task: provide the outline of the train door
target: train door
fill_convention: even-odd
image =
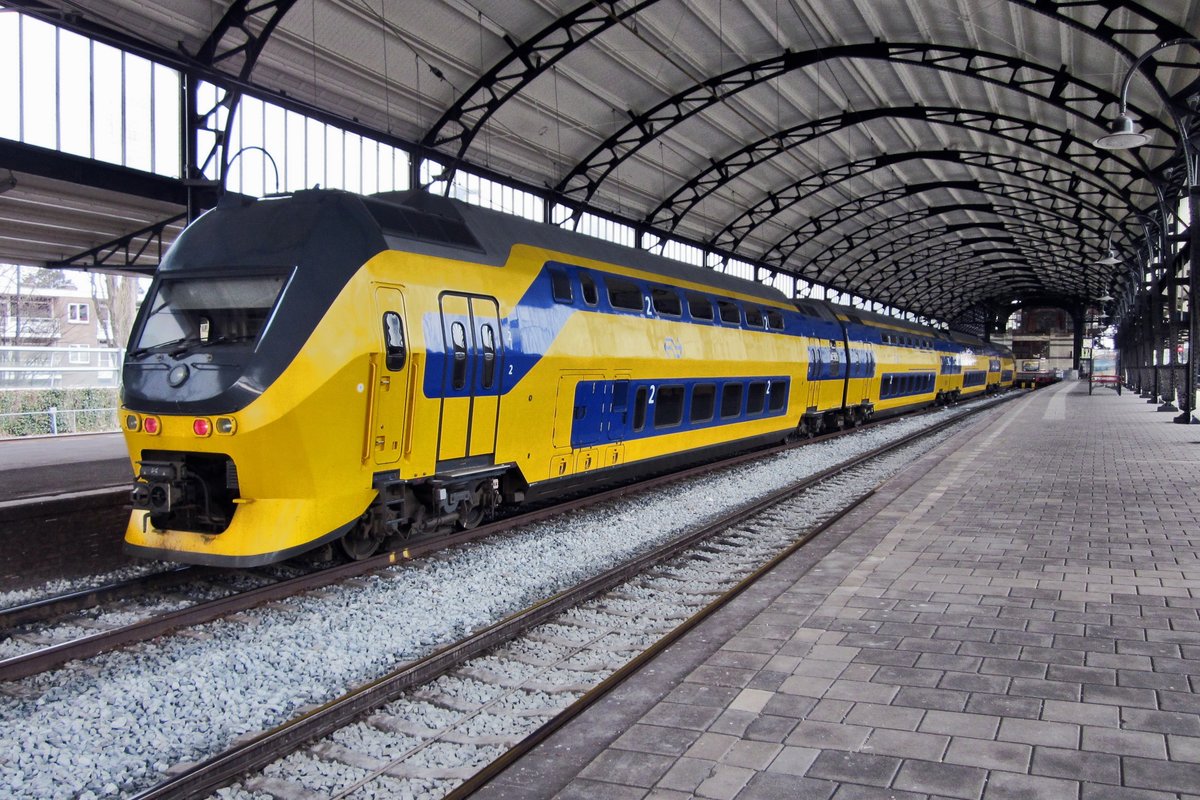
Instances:
[[[503,351],[499,329],[498,304],[494,298],[451,294],[440,297],[442,339],[442,391],[438,451],[438,462],[470,459],[479,463],[493,463],[499,411],[499,383],[502,370]]]
[[[819,405],[820,381],[822,370],[822,351],[820,347],[812,344],[815,340],[810,339],[807,351],[809,360],[807,372],[808,379],[807,386],[806,410],[816,410]]]
[[[407,426],[411,423],[408,406],[410,375],[415,368],[408,353],[403,294],[395,287],[377,286],[375,290],[376,309],[378,314],[377,330],[382,346],[380,353],[372,356],[371,365],[370,429],[367,442],[370,453],[364,459],[379,465],[392,464],[399,460],[404,449],[402,444]]]

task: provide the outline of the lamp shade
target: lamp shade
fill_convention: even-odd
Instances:
[[[1122,111],[1113,122],[1110,127],[1110,132],[1094,140],[1094,144],[1099,148],[1111,150],[1132,149],[1143,145],[1150,141],[1150,136],[1143,132],[1127,111]]]

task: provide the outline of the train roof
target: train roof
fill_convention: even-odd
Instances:
[[[695,266],[544,223],[540,223],[418,190],[375,194],[361,199],[383,230],[384,237],[391,248],[496,265],[505,264],[514,245],[528,245],[553,251],[568,257],[584,258],[639,270],[661,276],[665,280],[685,281],[705,285],[724,292],[746,295],[777,304],[791,304],[787,296],[775,288],[742,278]]]

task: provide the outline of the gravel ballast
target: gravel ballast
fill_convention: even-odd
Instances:
[[[150,786],[171,766],[212,756],[241,736],[279,725],[307,706],[319,704],[573,584],[728,509],[867,450],[944,419],[951,410],[867,430],[534,525],[518,533],[448,551],[426,559],[206,625],[0,687],[0,794],[13,799],[71,795],[86,799],[130,793]]]

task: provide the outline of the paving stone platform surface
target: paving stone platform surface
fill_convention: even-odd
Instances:
[[[1200,426],[1183,426],[1132,394],[1065,382],[1004,405],[920,459],[863,505],[540,746],[477,795],[488,798],[660,798],[974,800],[1200,800]]]

